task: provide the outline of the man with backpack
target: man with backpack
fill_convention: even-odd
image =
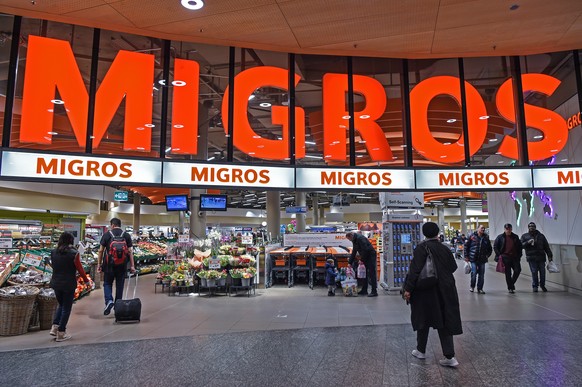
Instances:
[[[114,306],[114,302],[123,298],[123,291],[126,272],[127,262],[130,261],[130,272],[135,273],[135,267],[132,249],[132,243],[130,235],[121,229],[121,220],[113,217],[110,221],[110,230],[102,236],[98,253],[98,272],[104,272],[103,284],[105,303],[104,315],[109,315]],[[114,301],[112,293],[113,280],[116,284],[115,300]]]

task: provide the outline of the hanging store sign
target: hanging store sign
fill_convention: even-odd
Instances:
[[[303,214],[307,213],[308,209],[308,207],[306,206],[291,206],[285,208],[285,212],[288,214],[299,214],[303,213]]]
[[[582,168],[537,168],[533,170],[533,186],[536,188],[567,188],[582,187]]]
[[[222,108],[223,128],[228,136],[229,120],[233,124],[232,142],[238,150],[256,159],[285,161],[290,159],[291,140],[295,143],[295,159],[306,158],[305,145],[306,123],[312,127],[321,121],[323,125],[323,137],[318,145],[326,162],[335,161],[345,162],[348,156],[348,126],[351,119],[372,162],[394,161],[392,146],[381,121],[387,110],[388,102],[384,85],[373,77],[355,74],[351,78],[354,92],[362,96],[364,101],[352,118],[344,100],[348,89],[348,74],[327,73],[322,76],[322,116],[308,114],[298,105],[292,113],[287,105],[273,105],[270,109],[272,125],[281,126],[281,136],[275,139],[257,133],[249,121],[249,99],[256,90],[267,86],[287,92],[289,83],[289,70],[272,66],[256,66],[240,72],[234,77],[234,115],[229,117],[229,98],[223,98]],[[62,105],[71,125],[72,133],[79,147],[84,148],[88,137],[89,94],[70,42],[29,34],[27,42],[20,129],[18,135],[19,143],[51,144],[53,140],[55,105]],[[157,71],[155,54],[119,50],[103,77],[95,96],[92,145],[97,148],[104,142],[116,112],[125,98],[123,149],[146,153],[152,151],[154,132],[152,85]],[[489,127],[486,103],[477,88],[469,82],[464,83],[470,135],[466,145],[462,135],[454,142],[445,144],[438,140],[429,123],[429,106],[434,99],[444,95],[461,102],[460,78],[451,76],[433,76],[419,81],[410,91],[410,107],[412,146],[423,158],[442,164],[455,164],[465,159],[464,146],[468,146],[470,155],[476,154],[485,144]],[[169,137],[171,141],[168,154],[197,155],[199,131],[198,112],[199,101],[200,65],[195,61],[176,58],[172,69],[173,81],[162,79],[159,83],[172,89],[171,123]],[[579,115],[570,117],[569,122],[554,111],[525,103],[525,125],[543,133],[543,139],[528,142],[529,159],[543,160],[559,153],[566,145],[570,129],[580,122]],[[523,90],[551,97],[561,84],[561,80],[546,74],[529,73],[521,75]],[[496,91],[494,104],[499,115],[509,122],[515,123],[515,108],[512,78],[507,78]],[[503,157],[518,159],[518,143],[516,137],[504,135],[497,152]],[[410,188],[399,185],[395,178],[392,185],[382,179],[370,188]],[[288,124],[291,112],[295,117],[294,136]],[[301,77],[297,73],[292,80],[296,86],[301,82]],[[229,95],[229,85],[223,95]]]
[[[63,155],[4,151],[2,155],[2,163],[0,175],[4,177],[12,177],[40,179],[59,179],[89,181],[104,181],[108,182],[157,184],[161,184],[161,162],[155,161],[121,159],[89,157],[74,155]]]
[[[303,168],[297,169],[296,180],[296,189],[367,189],[372,190],[395,189],[414,189],[414,173],[412,170],[396,169],[372,169],[324,168]]]
[[[416,185],[417,189],[470,189],[468,190],[505,189],[511,190],[518,189],[527,189],[532,187],[532,178],[530,169],[509,168],[510,169],[461,169],[439,170],[416,170]]]
[[[381,192],[379,196],[380,205],[382,210],[392,208],[424,208],[424,192]]]
[[[230,186],[240,188],[244,187],[257,189],[270,188],[275,188],[286,189],[294,187],[294,168],[257,166],[248,166],[217,164],[204,164],[169,162],[164,162],[163,169],[163,183],[168,184],[185,186],[222,187]]]

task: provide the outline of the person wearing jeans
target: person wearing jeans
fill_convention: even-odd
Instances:
[[[521,272],[521,266],[520,261],[522,254],[522,245],[518,236],[512,232],[512,225],[508,223],[504,225],[504,233],[500,234],[495,240],[494,244],[495,258],[496,263],[501,258],[505,268],[505,274],[507,287],[510,294],[515,293],[515,284]]]
[[[71,312],[74,299],[74,295],[77,284],[76,272],[78,271],[85,283],[89,284],[90,282],[80,262],[80,256],[77,250],[73,247],[74,241],[74,237],[71,233],[65,232],[60,237],[56,248],[51,253],[51,264],[53,272],[50,284],[54,291],[58,304],[56,311],[53,318],[53,324],[49,334],[56,337],[55,341],[60,342],[70,339],[72,336],[66,332],[66,329]]]
[[[104,273],[103,281],[104,297],[105,304],[104,315],[109,315],[114,306],[114,301],[123,299],[123,290],[126,271],[126,264],[120,265],[112,265],[109,259],[103,259],[109,255],[109,247],[114,237],[118,237],[123,236],[127,245],[130,265],[130,272],[134,274],[135,268],[131,237],[121,229],[121,220],[113,217],[110,221],[110,230],[102,236],[98,253],[98,258],[97,267],[98,271]],[[113,298],[112,289],[114,280],[116,287],[115,299]]]
[[[538,286],[542,289],[543,292],[547,292],[545,285],[545,270],[546,254],[550,263],[553,259],[553,254],[549,246],[549,244],[545,236],[537,230],[536,224],[533,222],[528,223],[528,233],[523,234],[521,238],[521,243],[525,252],[526,256],[532,275],[532,288],[533,292],[538,292]]]
[[[482,224],[467,240],[464,247],[464,251],[465,261],[471,263],[471,273],[470,292],[473,292],[476,285],[479,294],[485,294],[484,289],[483,291],[485,269],[488,258],[491,255],[492,251],[491,243],[489,237],[485,232],[485,228]]]

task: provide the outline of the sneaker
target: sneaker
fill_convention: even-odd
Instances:
[[[440,360],[439,361],[440,365],[450,367],[455,367],[459,365],[459,363],[454,356],[450,359],[447,359],[447,358]]]
[[[109,315],[111,311],[114,306],[114,305],[113,301],[109,301],[104,310],[103,314],[105,315]]]
[[[417,358],[420,359],[425,359],[426,357],[425,353],[423,353],[415,349],[412,351],[412,355]]]
[[[378,293],[377,292],[373,292],[369,294],[368,293],[367,297],[377,297],[378,295]]]
[[[509,289],[509,293],[512,294],[516,293],[515,292],[513,289]]]
[[[534,287],[533,290],[533,292],[538,292],[538,288],[536,287]]]
[[[55,340],[56,342],[60,342],[65,341],[73,337],[69,334],[65,332],[62,332],[58,331],[57,334],[57,336]]]
[[[483,290],[479,290],[478,288],[478,294],[486,294]]]
[[[474,292],[474,288],[470,288],[470,292],[474,293],[472,292]]]
[[[547,292],[548,291],[546,287],[544,286],[540,286],[540,288],[541,288],[543,292]]]
[[[57,325],[53,324],[50,330],[49,334],[52,336],[57,336],[57,332],[58,332],[59,325]]]

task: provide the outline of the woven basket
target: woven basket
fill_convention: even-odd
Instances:
[[[47,330],[51,328],[55,312],[57,308],[58,304],[56,297],[50,297],[39,295],[37,300],[39,313],[40,327],[41,330]]]
[[[27,332],[31,316],[33,311],[33,307],[35,300],[39,293],[39,289],[31,286],[25,286],[29,294],[25,296],[8,296],[0,294],[0,336],[10,336],[23,334]]]
[[[33,307],[28,327],[28,332],[36,331],[40,330],[39,311],[38,304],[38,300],[34,300]]]

